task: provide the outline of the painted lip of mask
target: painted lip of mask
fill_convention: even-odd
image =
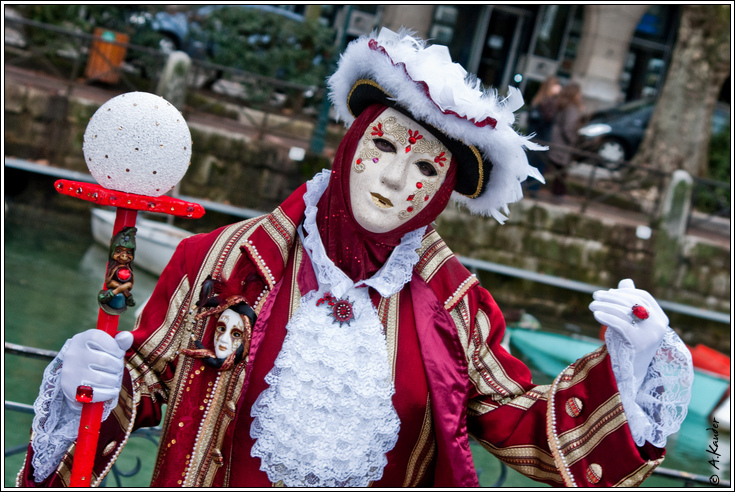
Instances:
[[[376,205],[380,208],[392,208],[393,206],[392,202],[387,198],[377,193],[372,192],[370,193]]]

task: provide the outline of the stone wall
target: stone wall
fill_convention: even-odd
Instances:
[[[503,226],[490,218],[478,218],[451,206],[437,219],[436,227],[456,254],[477,258],[601,286],[614,286],[619,279],[629,277],[659,298],[703,308],[730,312],[730,250],[689,236],[683,238],[673,247],[658,230],[647,240],[637,238],[635,227],[614,220],[583,215],[566,208],[529,200],[512,205],[509,219]],[[288,155],[288,148],[255,140],[242,133],[189,122],[193,140],[192,166],[180,185],[183,194],[263,211],[273,209],[296,188],[330,163],[324,156],[309,155],[302,161],[292,161]],[[82,137],[88,121],[100,103],[82,99],[70,99],[27,86],[7,84],[5,95],[5,137],[6,155],[50,164],[87,173],[82,154]],[[522,280],[484,274],[482,281],[504,305],[525,308],[532,312],[564,317],[587,312],[589,295],[560,290]],[[690,324],[696,321],[689,319],[680,322]]]
[[[636,226],[602,218],[586,216],[570,209],[527,200],[510,205],[511,215],[503,226],[491,218],[480,218],[472,216],[465,211],[451,206],[437,219],[436,228],[457,254],[596,285],[613,286],[622,278],[633,278],[637,285],[654,293],[661,298],[708,309],[730,311],[730,251],[691,236],[685,236],[670,261],[658,258],[659,231],[654,231],[651,239],[640,239],[636,233]],[[529,299],[528,293],[519,293],[520,298]]]

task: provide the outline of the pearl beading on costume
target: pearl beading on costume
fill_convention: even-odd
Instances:
[[[268,276],[269,286],[271,287],[276,284],[275,278],[272,273],[270,267],[267,266],[263,260],[257,249],[252,241],[248,239],[245,242],[246,247],[250,250],[253,257],[258,264],[259,270],[264,274]]]
[[[258,313],[259,312],[261,307],[261,301],[265,301],[264,300],[269,290],[269,289],[266,285],[263,290],[256,299],[254,309],[256,309]]]
[[[577,486],[575,481],[569,469],[566,459],[561,450],[557,439],[556,422],[556,415],[554,411],[554,398],[559,381],[566,371],[563,371],[554,381],[549,392],[549,398],[547,410],[547,423],[550,427],[549,443],[552,454],[557,462],[558,467],[560,460],[563,468],[559,470],[566,486]]]
[[[465,286],[476,278],[476,274],[472,274],[472,275],[463,281],[452,294],[447,299],[444,303],[445,307],[451,303],[453,299],[457,299],[458,295],[465,289]]]
[[[115,452],[102,472],[98,477],[96,482],[90,486],[94,487],[98,486],[109,472],[114,464],[115,464],[119,455],[122,451],[127,441],[132,433],[135,420],[137,413],[137,405],[132,405],[132,413],[125,431],[125,436],[117,446]],[[133,394],[137,393],[139,389],[139,385],[134,383],[133,386]]]
[[[218,374],[213,384],[212,389],[210,395],[207,399],[206,407],[205,407],[203,415],[200,421],[191,455],[194,456],[198,445],[200,436],[203,428],[206,421],[206,418],[210,409],[211,403],[214,399],[214,395],[215,395],[220,378],[221,374]],[[188,486],[189,477],[191,470],[191,466],[187,471],[183,482],[185,486]]]

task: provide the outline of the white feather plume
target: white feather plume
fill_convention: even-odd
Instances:
[[[407,109],[419,120],[431,125],[455,139],[474,146],[494,165],[484,192],[478,198],[469,198],[456,192],[452,194],[453,200],[464,205],[474,214],[491,216],[503,224],[509,211],[508,205],[523,198],[521,183],[529,177],[545,182],[539,171],[528,163],[525,150],[547,150],[514,131],[515,113],[523,104],[523,97],[517,88],[510,87],[507,97],[500,100],[495,90],[483,90],[480,81],[457,63],[453,63],[447,47],[439,45],[426,46],[424,41],[413,36],[413,32],[403,28],[397,33],[383,27],[378,35],[375,31],[352,42],[341,56],[337,70],[328,80],[329,96],[338,117],[348,128],[354,120],[346,101],[356,80],[367,79],[375,80],[401,106]],[[492,117],[496,122],[495,127],[475,125]],[[388,55],[370,47],[370,40],[376,40]],[[428,98],[419,81],[425,83],[430,95]]]

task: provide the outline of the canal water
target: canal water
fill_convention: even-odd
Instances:
[[[97,312],[96,295],[102,284],[107,253],[105,248],[94,243],[91,235],[89,210],[82,208],[71,213],[67,210],[34,207],[15,203],[5,212],[4,229],[4,320],[3,341],[58,351],[66,340],[78,332],[95,327]],[[728,480],[730,473],[730,434],[720,432],[716,439],[706,418],[692,416],[687,418],[680,432],[669,439],[664,467]],[[32,404],[38,392],[43,370],[48,362],[10,354],[4,356],[4,376],[3,391],[5,400]],[[32,416],[5,410],[3,417],[5,459],[4,487],[14,486],[15,477],[23,462],[25,451],[7,456],[8,451],[27,444]],[[118,473],[134,472],[139,465],[140,471],[130,477],[121,476],[120,482],[123,487],[140,487],[149,484],[156,446],[147,439],[138,437],[130,440],[119,460]],[[500,475],[500,462],[473,443],[473,454],[482,486],[492,486]],[[156,278],[139,269],[135,273],[134,295],[140,303],[152,293]],[[540,485],[509,469],[504,486],[526,488]],[[684,486],[682,482],[654,476],[645,481],[645,486],[668,487]],[[128,310],[120,319],[120,328],[128,330],[133,327],[133,310]],[[542,385],[551,381],[539,374],[537,382]],[[112,474],[106,482],[107,486],[117,486]],[[707,452],[715,443],[719,457]]]

